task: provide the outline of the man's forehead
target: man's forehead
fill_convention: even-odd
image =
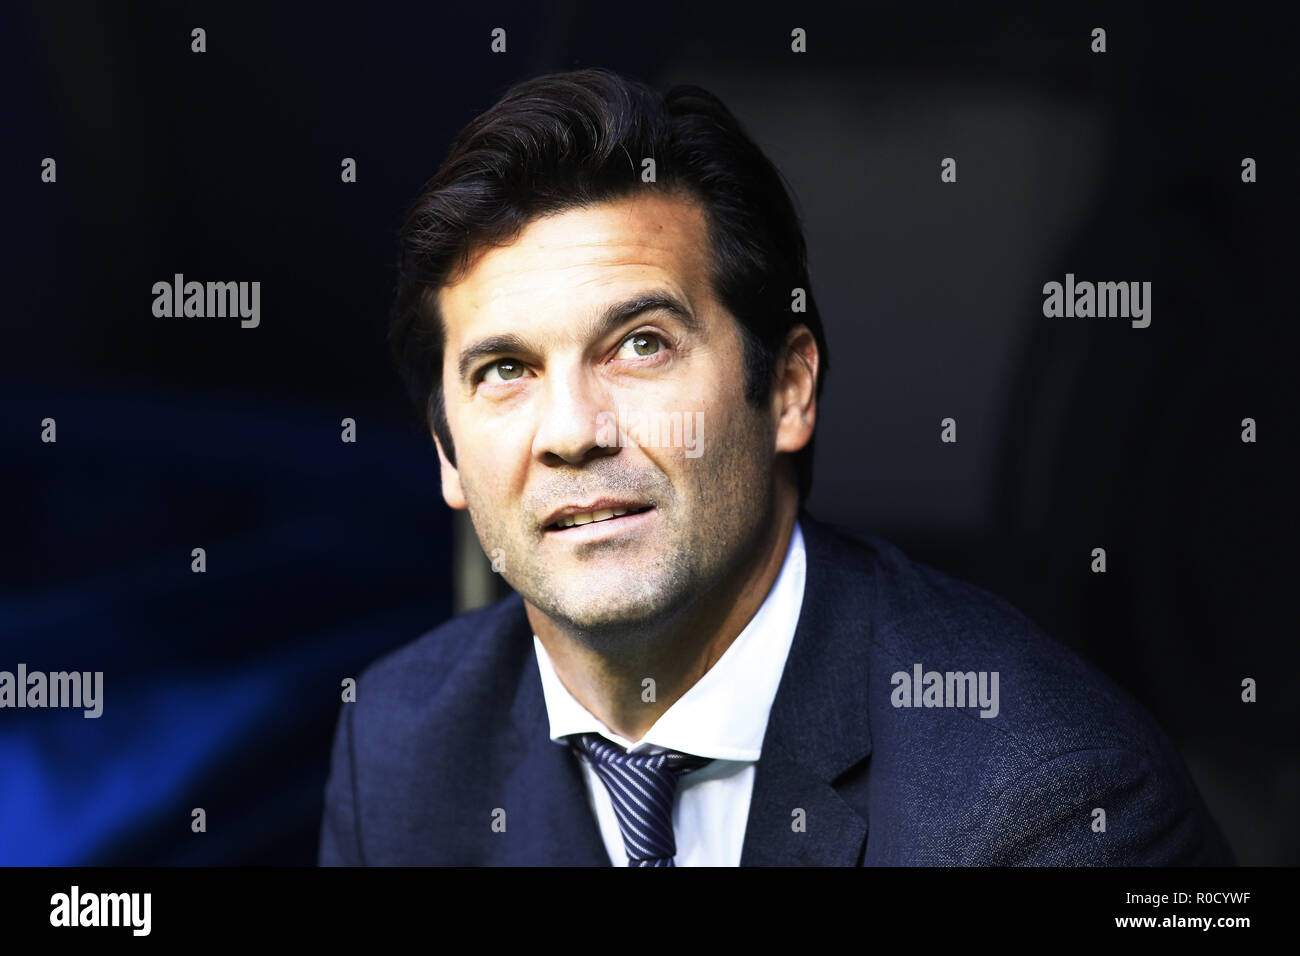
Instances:
[[[478,252],[464,276],[438,291],[438,303],[445,320],[471,319],[502,311],[513,312],[521,299],[540,305],[549,299],[614,293],[619,286],[644,282],[680,289],[683,296],[696,293],[696,284],[705,280],[708,236],[704,213],[697,204],[675,197],[652,195],[568,210],[532,220],[510,244]]]

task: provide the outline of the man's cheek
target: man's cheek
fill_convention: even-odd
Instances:
[[[492,520],[496,513],[496,509],[492,505],[491,501],[483,494],[477,482],[472,476],[472,470],[463,466],[468,463],[462,460],[461,483],[467,506],[471,519],[481,538],[486,537],[491,530]]]
[[[497,544],[505,544],[510,538],[517,538],[528,531],[519,503],[511,498],[509,487],[503,480],[505,474],[494,469],[492,461],[478,465],[471,478],[462,473],[462,484],[465,490],[468,507],[484,537],[491,536]]]
[[[601,411],[597,417],[597,443],[601,445],[627,445],[662,451],[662,458],[698,458],[703,452],[704,422],[706,415],[699,403],[668,403],[622,400],[615,408]]]
[[[683,454],[686,459],[696,459],[704,455],[705,414],[703,410],[698,410],[693,412],[686,412],[683,419]]]

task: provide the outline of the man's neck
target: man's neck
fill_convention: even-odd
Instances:
[[[716,588],[669,631],[656,640],[645,644],[644,651],[630,658],[605,655],[560,628],[551,618],[527,604],[528,617],[561,682],[576,700],[608,728],[631,742],[639,741],[664,712],[712,668],[756,614],[777,579],[785,558],[797,515],[797,503],[779,503],[753,555],[733,581]],[[653,695],[648,694],[644,679],[653,678]]]

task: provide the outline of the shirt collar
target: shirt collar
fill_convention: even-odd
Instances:
[[[756,613],[715,664],[658,718],[642,739],[634,744],[607,728],[565,689],[539,639],[534,634],[534,645],[549,719],[551,739],[565,744],[567,735],[596,732],[633,753],[668,749],[721,760],[758,761],[771,708],[795,632],[804,595],[806,560],[802,530],[796,521],[779,575]]]

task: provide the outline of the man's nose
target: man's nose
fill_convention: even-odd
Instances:
[[[548,464],[557,464],[561,461],[578,466],[588,459],[617,452],[617,443],[602,442],[601,416],[608,415],[603,391],[592,377],[579,367],[553,372],[544,377],[533,449],[534,455]]]

